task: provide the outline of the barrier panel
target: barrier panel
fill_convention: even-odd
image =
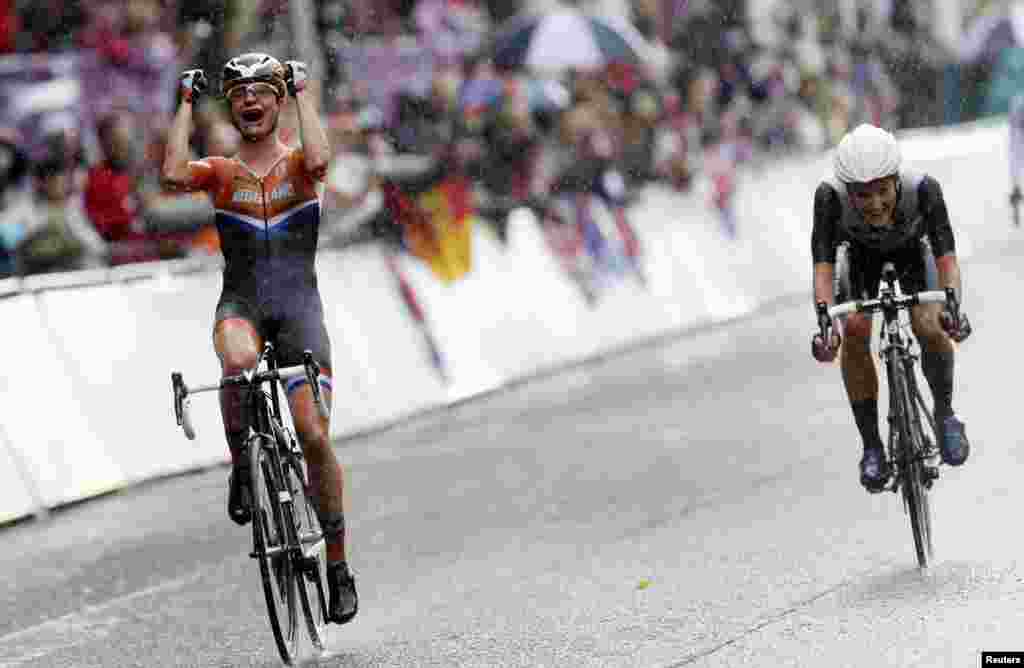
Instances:
[[[601,354],[640,339],[739,316],[779,297],[808,294],[808,327],[812,327],[810,240],[813,191],[829,169],[828,156],[801,156],[744,170],[737,195],[738,239],[724,237],[703,192],[683,196],[659,186],[647,187],[630,213],[645,254],[646,287],[628,277],[610,287],[595,306],[589,306],[548,247],[541,229],[528,213],[512,215],[506,244],[501,244],[484,224],[473,226],[474,269],[459,281],[443,285],[421,261],[402,255],[391,261],[382,247],[364,246],[320,253],[317,263],[335,379],[332,436],[340,437],[388,424],[425,409],[441,407],[553,368]],[[189,444],[174,423],[169,376],[176,369],[191,384],[212,382],[220,372],[211,341],[212,318],[221,283],[219,272],[206,264],[187,261],[25,279],[19,294],[0,284],[0,309],[9,356],[0,385],[0,521],[103,492],[139,480],[227,460],[217,398],[205,394],[191,403],[199,439]],[[958,240],[958,255],[968,256],[980,245],[1004,239],[1009,225],[1006,124],[993,124],[910,134],[902,141],[907,164],[933,174],[943,186]],[[417,293],[426,323],[449,367],[450,382],[444,383],[432,365],[423,328],[410,315],[394,272],[398,271]]]
[[[5,358],[4,365],[8,380],[0,388],[0,403],[3,407],[4,430],[26,475],[32,478],[26,483],[38,491],[39,498],[45,506],[51,507],[114,489],[125,483],[125,476],[111,444],[100,437],[99,422],[80,401],[84,389],[67,354],[60,346],[60,339],[48,321],[34,293],[4,298],[5,349],[13,353]]]
[[[13,449],[12,444],[0,426],[0,524],[26,516],[45,509],[45,505],[30,487],[32,479],[19,452]],[[5,421],[6,416],[0,413],[0,421]]]
[[[171,370],[182,371],[187,382],[206,383],[219,378],[219,365],[212,347],[212,321],[220,286],[220,276],[212,272],[176,273],[129,265],[112,272],[111,283],[65,290],[48,290],[37,294],[40,310],[52,330],[59,336],[78,406],[89,417],[129,482],[224,460],[227,454],[216,396],[204,396],[192,403],[198,438],[192,443],[184,439],[174,423],[170,378]]]
[[[400,415],[443,404],[445,397],[443,385],[429,367],[418,330],[405,310],[380,248],[361,245],[342,252],[321,253],[317,261],[318,281],[324,305],[326,325],[331,339],[334,386],[332,416],[332,435],[339,436],[385,423]]]

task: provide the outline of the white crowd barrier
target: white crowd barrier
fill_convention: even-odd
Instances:
[[[810,236],[813,190],[829,168],[828,155],[779,160],[744,170],[737,195],[738,240],[725,239],[702,189],[685,196],[650,186],[630,212],[645,251],[647,289],[627,278],[609,290],[595,308],[589,307],[548,250],[536,225],[527,217],[513,217],[506,247],[480,225],[474,234],[474,271],[453,285],[440,284],[417,261],[403,256],[398,263],[419,295],[437,341],[448,362],[452,382],[445,384],[430,366],[422,333],[407,312],[379,247],[361,246],[319,254],[318,272],[332,346],[335,383],[332,435],[340,437],[383,426],[427,409],[439,408],[566,364],[582,361],[643,339],[740,316],[781,297],[810,293]],[[0,283],[0,312],[8,353],[0,396],[0,522],[108,491],[137,481],[226,461],[227,455],[215,395],[200,395],[191,403],[199,439],[189,443],[173,422],[170,371],[182,371],[187,384],[211,382],[220,373],[211,342],[212,317],[220,286],[219,271],[189,261],[126,268],[91,274],[66,274]],[[903,138],[906,162],[938,177],[945,191],[963,257],[979,244],[1005,237],[1010,214],[998,225],[978,215],[978,202],[1004,202],[1009,191],[1005,123],[916,132]]]

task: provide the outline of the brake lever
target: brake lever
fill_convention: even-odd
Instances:
[[[182,426],[182,401],[187,392],[183,382],[182,374],[179,372],[172,372],[171,376],[172,384],[172,390],[174,398],[174,407],[177,426]]]
[[[818,323],[820,334],[823,340],[828,341],[829,329],[832,325],[832,320],[828,313],[828,304],[823,301],[816,302],[816,308]]]
[[[945,287],[946,299],[946,306],[953,318],[954,322],[959,322],[960,315],[959,312],[959,302],[954,288],[950,287]]]
[[[172,385],[174,396],[174,405],[176,421],[178,425],[182,427],[186,437],[189,440],[195,440],[196,433],[189,410],[188,388],[184,383],[181,372],[172,372]]]
[[[329,419],[330,413],[322,397],[321,389],[319,383],[320,368],[313,356],[311,351],[307,350],[303,352],[303,364],[305,368],[307,380],[311,387],[315,403],[319,413],[325,420]]]

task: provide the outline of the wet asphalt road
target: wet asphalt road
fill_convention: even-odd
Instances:
[[[859,446],[836,367],[816,365],[807,352],[813,316],[807,303],[783,304],[750,318],[594,363],[336,447],[348,469],[351,560],[357,572],[362,612],[348,627],[330,627],[330,654],[306,662],[322,666],[976,666],[981,650],[1024,650],[1024,546],[1019,523],[1023,454],[1015,428],[1019,406],[1018,286],[1024,269],[1024,243],[1013,241],[966,264],[966,306],[976,330],[959,355],[957,404],[975,448],[964,468],[944,471],[932,495],[937,564],[926,574],[916,568],[908,522],[896,495],[868,496],[855,481]],[[0,531],[0,666],[280,666],[269,630],[255,565],[247,556],[249,533],[226,520],[226,470],[218,469],[150,484]]]

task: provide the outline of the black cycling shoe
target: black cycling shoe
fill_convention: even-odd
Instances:
[[[883,491],[891,475],[891,468],[882,447],[866,447],[860,463],[860,483],[870,492],[875,493]]]
[[[248,524],[252,518],[252,499],[250,489],[250,480],[249,465],[234,465],[229,478],[228,514],[232,521],[241,526]]]
[[[938,420],[941,432],[940,437],[940,447],[942,462],[952,466],[961,466],[967,459],[970,452],[970,445],[965,432],[965,425],[955,416],[951,415]]]
[[[345,562],[327,566],[327,580],[330,597],[328,612],[328,620],[334,623],[341,624],[347,623],[355,617],[358,611],[358,596],[356,591],[354,577]]]

